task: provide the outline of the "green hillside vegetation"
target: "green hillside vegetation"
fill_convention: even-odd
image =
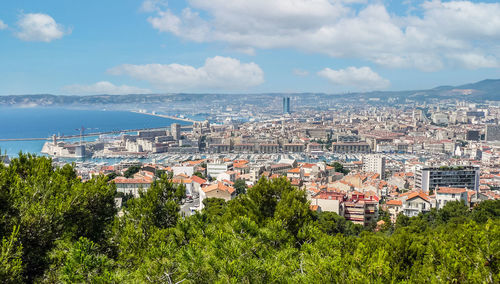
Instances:
[[[184,196],[184,188],[174,186],[164,175],[138,198],[129,200],[121,218],[114,207],[115,186],[103,176],[82,184],[71,166],[54,169],[49,158],[21,155],[7,167],[0,165],[0,236],[1,242],[0,267],[0,283],[265,283],[500,283],[500,201],[485,201],[472,210],[458,202],[448,203],[442,210],[412,218],[400,216],[394,225],[387,223],[377,232],[368,231],[335,214],[310,212],[305,192],[295,188],[285,179],[262,180],[230,202],[218,199],[204,200],[206,206],[201,213],[184,219],[179,213],[180,203]]]

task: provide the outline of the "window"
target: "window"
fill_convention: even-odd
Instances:
[[[455,198],[455,194],[452,194],[452,198]]]

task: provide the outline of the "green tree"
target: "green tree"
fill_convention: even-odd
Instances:
[[[336,172],[337,172],[341,173],[345,175],[349,173],[349,170],[345,169],[342,164],[338,162],[335,162],[330,165],[330,166],[334,167],[335,171]]]
[[[293,188],[290,183],[287,179],[282,177],[270,180],[266,180],[263,176],[252,188],[248,190],[248,196],[253,203],[255,204],[256,208],[256,215],[260,217],[260,222],[267,218],[273,217],[278,203],[284,191],[293,191]]]
[[[307,199],[305,191],[298,189],[293,190],[288,190],[283,192],[281,198],[278,203],[274,215],[275,219],[280,220],[285,228],[293,235],[296,237],[300,229],[312,220],[312,212],[309,207],[310,203]]]
[[[116,281],[113,270],[113,261],[101,253],[97,245],[88,239],[82,237],[72,245],[64,252],[58,252],[62,253],[62,264],[58,269],[55,276],[56,282],[73,283],[111,283]],[[59,253],[54,251],[54,254]]]
[[[346,232],[346,223],[347,223],[346,219],[333,212],[320,212],[318,218],[318,225],[321,230],[325,233],[330,235],[343,234]]]
[[[473,210],[471,214],[472,219],[477,222],[480,223],[484,223],[488,220],[491,219],[495,219],[500,217],[500,200],[485,200],[478,204]]]
[[[124,173],[124,177],[129,178],[133,177],[133,175],[140,171],[141,167],[139,166],[132,166],[128,168]]]
[[[118,178],[118,174],[114,172],[111,172],[113,173],[108,173],[110,174],[106,175],[109,181],[110,179],[110,181],[116,178],[117,176]]]
[[[245,193],[246,193],[246,188],[247,188],[245,180],[241,179],[237,179],[234,184],[234,187],[236,191],[236,194],[239,195]]]
[[[185,187],[181,185],[175,185],[164,175],[158,180],[154,181],[150,188],[147,190],[142,190],[139,192],[140,198],[134,199],[128,201],[128,207],[126,211],[128,220],[138,221],[146,226],[154,226],[160,228],[166,228],[175,226],[179,217],[180,204],[185,197]]]
[[[23,278],[23,266],[21,257],[23,249],[17,237],[19,233],[19,227],[14,227],[12,232],[8,238],[4,237],[2,238],[0,256],[0,278],[3,283],[21,283]]]
[[[204,209],[203,207],[203,213],[207,215],[210,219],[214,218],[218,216],[222,216],[224,214],[226,207],[226,202],[224,199],[220,198],[207,198],[203,200]]]
[[[56,240],[63,238],[76,240],[82,235],[99,242],[105,242],[107,238],[106,231],[111,225],[116,212],[114,206],[115,187],[107,183],[107,177],[99,177],[83,184],[70,164],[59,168],[54,168],[50,159],[27,154],[20,153],[18,158],[13,159],[9,167],[0,167],[0,190],[7,199],[7,208],[2,210],[2,221],[4,230],[11,232],[16,225],[20,229],[17,238],[22,246],[22,255],[21,259],[24,267],[23,279],[27,282],[32,282],[43,274],[45,269],[49,267],[48,254],[53,247]]]
[[[122,192],[117,192],[115,196],[117,198],[122,198],[122,207],[126,208],[128,205],[127,206],[128,201],[134,198],[134,195],[132,193],[128,193],[126,194]]]
[[[469,210],[463,201],[453,201],[452,202],[448,202],[445,206],[438,211],[437,221],[444,224],[449,222],[458,223],[462,223],[466,220],[469,215]]]

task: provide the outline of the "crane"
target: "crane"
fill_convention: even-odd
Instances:
[[[80,129],[76,129],[74,130],[80,131],[80,146],[84,145],[83,144],[83,139],[84,131],[87,129],[83,126],[82,125]]]

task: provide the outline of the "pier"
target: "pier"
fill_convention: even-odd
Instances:
[[[164,127],[146,128],[138,129],[120,130],[103,132],[87,133],[82,135],[78,134],[73,135],[61,136],[56,137],[58,141],[59,140],[64,140],[77,138],[84,137],[90,137],[111,134],[118,134],[132,132],[141,131],[156,130],[167,129],[171,126],[168,126]],[[45,138],[8,138],[0,139],[0,142],[19,141],[49,141],[53,138],[52,137],[49,137]],[[188,129],[192,126],[182,126],[181,129]]]
[[[131,112],[141,114],[148,115],[165,118],[182,121],[192,123],[196,122],[197,121],[186,118],[182,118],[174,116],[159,114],[149,113],[145,112],[133,111]]]

